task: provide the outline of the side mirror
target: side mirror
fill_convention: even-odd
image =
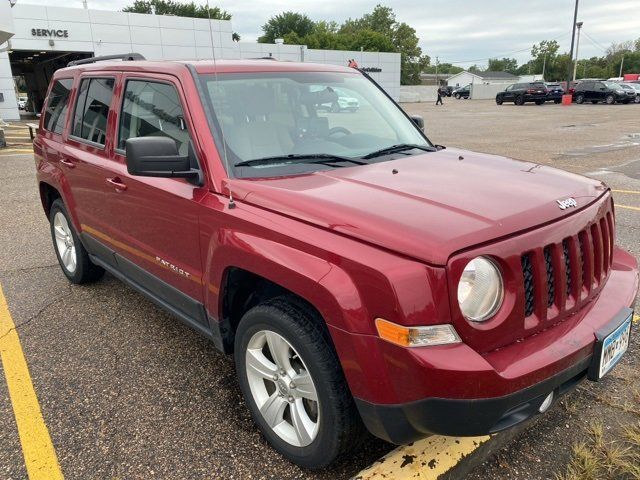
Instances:
[[[127,168],[129,174],[138,176],[190,178],[199,177],[199,171],[190,168],[190,156],[180,156],[175,140],[168,137],[149,136],[132,138],[128,139],[125,144]]]
[[[410,117],[412,121],[413,121],[415,125],[417,125],[420,130],[424,131],[424,120],[422,116],[417,115],[413,115],[411,116]]]

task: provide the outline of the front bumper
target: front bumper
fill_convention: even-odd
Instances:
[[[571,390],[587,377],[591,357],[587,357],[572,367],[536,385],[502,397],[479,399],[455,399],[429,398],[402,405],[379,405],[356,399],[356,403],[363,421],[371,433],[378,437],[395,444],[406,444],[432,434],[454,436],[476,436],[499,432],[516,425],[540,413],[539,409],[549,393],[554,392],[554,400]]]
[[[635,257],[615,247],[611,271],[607,283],[593,300],[567,319],[537,334],[491,352],[480,354],[464,343],[409,349],[390,344],[373,335],[356,335],[330,328],[340,354],[341,362],[364,423],[373,434],[394,443],[406,443],[431,434],[470,436],[496,432],[510,427],[535,415],[547,395],[553,391],[559,395],[569,390],[586,377],[596,341],[596,334],[625,308],[634,304],[638,288],[638,272]]]

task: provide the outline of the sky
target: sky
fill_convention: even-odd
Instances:
[[[241,35],[243,41],[255,41],[261,33],[261,26],[273,15],[289,10],[305,13],[312,19],[342,22],[348,18],[355,18],[372,10],[378,2],[394,9],[398,21],[405,22],[416,29],[423,52],[429,55],[434,63],[436,55],[441,63],[455,63],[464,68],[473,64],[486,65],[488,58],[516,57],[521,64],[529,59],[531,46],[542,40],[558,40],[562,51],[569,51],[575,0],[386,0],[320,0],[316,1],[286,0],[210,0],[210,6],[217,6],[230,13],[234,30]],[[580,0],[578,20],[584,22],[580,44],[580,58],[600,56],[611,43],[640,38],[640,0]],[[90,9],[120,10],[134,0],[87,0]],[[17,0],[21,3],[60,6],[60,0]],[[82,0],[67,0],[65,6],[82,7]],[[206,3],[200,0],[195,3]]]

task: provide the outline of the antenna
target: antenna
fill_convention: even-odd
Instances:
[[[217,87],[218,85],[218,75],[217,66],[211,21],[209,2],[209,0],[207,0],[206,3],[211,45],[212,49],[212,55],[214,66],[214,78]],[[231,171],[229,166],[226,141],[225,138],[223,121],[220,122],[223,151],[223,162],[229,178],[231,177]],[[229,194],[229,201],[228,206],[230,210],[236,207],[235,202],[234,202],[230,184],[228,182],[227,186]],[[215,106],[212,101],[212,105],[215,110]]]

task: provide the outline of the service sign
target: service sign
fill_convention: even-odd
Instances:
[[[64,29],[51,29],[31,28],[31,35],[36,37],[59,38],[68,38],[68,30]]]

